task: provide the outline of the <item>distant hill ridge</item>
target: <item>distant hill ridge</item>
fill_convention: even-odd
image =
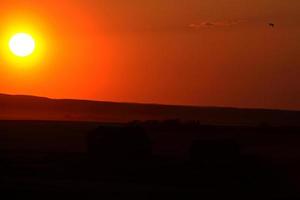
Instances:
[[[215,107],[178,106],[174,105],[145,104],[135,103],[122,103],[84,100],[60,99],[53,99],[42,97],[19,95],[14,95],[0,94],[0,120],[41,120],[86,121],[113,122],[125,122],[135,120],[164,120],[168,119],[191,120],[197,120],[201,123],[205,124],[246,125],[256,125],[264,123],[281,126],[281,125],[300,126],[300,111],[275,110],[265,109],[251,109],[237,108]]]

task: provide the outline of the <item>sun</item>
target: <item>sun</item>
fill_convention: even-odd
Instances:
[[[20,57],[25,57],[29,56],[34,52],[35,48],[35,41],[33,37],[29,34],[25,33],[18,33],[13,36],[12,37],[9,42],[9,47],[12,53],[17,56]]]

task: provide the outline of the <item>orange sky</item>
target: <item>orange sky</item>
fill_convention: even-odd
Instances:
[[[300,0],[254,0],[250,1],[236,0],[124,0],[1,0],[0,5],[0,44],[4,45],[4,33],[12,27],[29,27],[43,42],[43,51],[39,57],[26,64],[13,62],[3,51],[0,55],[0,93],[27,94],[60,98],[73,98],[117,101],[220,106],[255,107],[300,109]],[[269,22],[275,23],[275,28],[268,27]]]

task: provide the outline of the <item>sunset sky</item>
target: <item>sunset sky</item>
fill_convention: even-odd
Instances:
[[[126,0],[0,0],[0,93],[37,95],[55,98],[65,98],[88,99],[108,101],[198,105],[205,106],[225,106],[294,109],[300,110],[300,0]],[[9,53],[7,47],[7,38],[18,32],[29,32],[36,40],[36,54],[27,58],[16,58]],[[267,24],[275,23],[274,29]]]

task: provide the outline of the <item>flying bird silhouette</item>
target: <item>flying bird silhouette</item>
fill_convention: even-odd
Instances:
[[[269,23],[269,26],[273,28],[275,27],[275,24],[273,23]]]

